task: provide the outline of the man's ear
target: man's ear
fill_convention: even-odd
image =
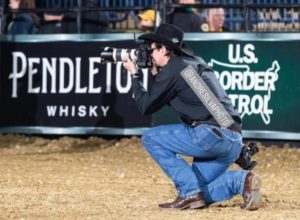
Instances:
[[[163,46],[159,49],[160,51],[163,55],[164,55],[168,54],[167,50],[165,46]]]

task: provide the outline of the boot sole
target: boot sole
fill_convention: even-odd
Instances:
[[[202,201],[195,201],[197,202],[193,202],[188,205],[189,206],[185,208],[193,209],[196,209],[201,208],[206,206],[204,202]]]
[[[256,175],[252,177],[251,188],[252,196],[250,201],[246,207],[243,208],[246,210],[253,211],[259,209],[262,205],[262,197],[260,191],[260,189],[262,185],[262,181],[260,177]]]
[[[206,207],[206,205],[204,201],[194,201],[196,202],[192,202],[182,207],[178,208],[170,208],[158,207],[162,210],[177,210],[192,209],[196,209]]]

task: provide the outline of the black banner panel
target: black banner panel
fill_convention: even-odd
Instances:
[[[120,61],[116,64],[109,63],[101,64],[100,52],[106,46],[121,48],[137,48],[133,40],[126,41],[98,42],[75,42],[69,41],[47,42],[1,42],[1,54],[0,63],[1,67],[0,94],[1,105],[0,114],[0,121],[1,127],[37,126],[46,127],[95,127],[124,128],[147,127],[151,125],[151,116],[144,116],[140,113],[132,96],[130,78]],[[145,79],[143,83],[147,83],[147,71],[144,71]]]

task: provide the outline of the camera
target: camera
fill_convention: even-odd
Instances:
[[[137,49],[117,48],[106,47],[100,54],[101,62],[103,63],[112,62],[114,63],[120,61],[124,61],[128,59],[129,58],[140,68],[147,68],[152,67],[151,49],[149,45],[143,44],[141,44]]]
[[[259,152],[259,149],[255,143],[251,142],[248,145],[244,144],[243,145],[239,158],[234,162],[236,163],[242,168],[246,170],[252,170],[257,164],[257,162],[255,161],[251,161],[251,157],[258,152]]]

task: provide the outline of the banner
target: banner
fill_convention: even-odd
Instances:
[[[285,139],[300,140],[300,124],[297,119],[300,111],[300,67],[299,63],[300,51],[300,34],[278,34],[274,35],[236,34],[189,34],[186,40],[186,46],[191,49],[197,55],[202,57],[213,69],[217,77],[224,88],[231,98],[232,102],[239,112],[243,121],[243,136],[250,138],[277,139]],[[171,109],[165,108],[162,112],[156,114],[154,120],[157,124],[174,123],[178,121]]]
[[[151,123],[151,116],[143,116],[138,110],[131,91],[131,79],[120,62],[116,64],[109,63],[101,65],[100,53],[103,48],[108,46],[122,48],[137,48],[133,40],[124,41],[90,42],[62,41],[50,42],[1,42],[1,55],[0,64],[1,68],[0,95],[1,108],[0,113],[0,127],[38,127],[67,128],[74,127],[89,128],[93,130],[101,128],[120,129],[118,133],[123,134],[122,128],[140,128],[149,127]],[[144,83],[147,84],[147,77],[144,77]],[[146,70],[143,75],[147,76]]]
[[[143,116],[138,110],[131,93],[131,79],[122,67],[121,61],[116,64],[101,64],[100,55],[101,49],[108,46],[119,48],[137,48],[133,34],[104,34],[102,35],[92,35],[22,36],[16,38],[1,36],[0,41],[0,132],[63,134],[96,134],[139,135],[146,129],[152,126],[168,123],[178,123],[177,115],[168,107],[152,116]],[[300,51],[300,34],[254,34],[197,33],[186,35],[185,39],[187,48],[192,48],[195,54],[202,57],[214,70],[217,77],[229,95],[234,105],[241,114],[243,121],[243,136],[249,138],[279,139],[300,140],[300,124],[297,120],[300,109],[300,67],[299,63]],[[145,68],[143,82],[146,88],[148,84],[148,72]]]

